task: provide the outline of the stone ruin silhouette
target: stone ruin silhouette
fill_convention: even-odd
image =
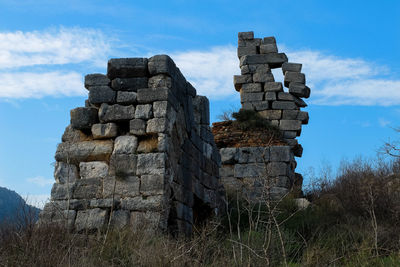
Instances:
[[[291,192],[297,195],[301,194],[302,176],[294,171],[297,165],[294,156],[301,157],[303,149],[295,138],[301,134],[302,124],[308,124],[309,117],[308,113],[300,110],[308,105],[300,98],[308,98],[311,90],[306,85],[305,75],[301,72],[302,64],[296,63],[288,63],[288,57],[283,53],[278,53],[275,37],[254,38],[254,32],[240,32],[239,36],[237,53],[240,60],[241,75],[234,75],[234,85],[236,90],[240,92],[241,103],[244,110],[253,110],[281,131],[282,137],[278,140],[272,140],[268,135],[247,133],[238,132],[226,127],[226,123],[213,123],[213,130],[214,136],[220,151],[222,162],[220,170],[221,181],[224,185],[226,190],[233,192],[244,191],[246,197],[257,200],[266,198],[279,199]],[[281,68],[284,76],[284,83],[276,82],[270,69]],[[285,93],[284,87],[288,88]]]
[[[289,63],[285,53],[278,53],[275,37],[254,38],[253,32],[241,32],[239,36],[238,56],[240,60],[241,75],[234,76],[235,89],[240,92],[242,108],[254,110],[281,130],[283,137],[278,143],[251,143],[243,141],[230,145],[220,140],[236,140],[235,132],[226,133],[224,124],[215,123],[212,130],[210,126],[209,103],[207,97],[197,95],[194,87],[187,81],[170,57],[166,55],[157,55],[150,58],[121,58],[108,60],[107,75],[93,74],[85,76],[85,88],[89,91],[85,106],[71,110],[71,123],[65,130],[55,156],[56,161],[54,174],[55,182],[51,191],[51,201],[46,204],[40,215],[39,224],[50,223],[67,225],[70,230],[78,232],[99,230],[109,226],[116,228],[130,227],[134,231],[143,228],[156,231],[165,231],[190,235],[194,227],[211,217],[224,213],[226,207],[225,190],[244,193],[254,199],[261,197],[266,193],[274,199],[282,198],[290,191],[301,192],[302,177],[295,172],[296,162],[293,156],[301,156],[302,149],[295,138],[300,135],[302,124],[308,123],[308,113],[299,110],[307,105],[299,97],[308,97],[311,91],[305,84],[305,76],[301,72],[301,64]],[[282,68],[285,86],[290,89],[285,93],[282,84],[274,81],[271,68]]]

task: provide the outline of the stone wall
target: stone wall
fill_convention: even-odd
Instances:
[[[235,139],[234,133],[224,130],[221,123],[214,123],[213,132],[217,139],[226,140],[222,142],[217,141],[222,159],[222,165],[220,170],[221,180],[228,191],[238,190],[243,192],[252,199],[267,195],[275,199],[282,197],[294,189],[298,195],[301,190],[302,178],[300,174],[295,173],[296,163],[294,156],[301,157],[303,149],[296,139],[301,133],[302,125],[308,123],[309,118],[308,113],[300,110],[308,105],[301,99],[310,97],[310,89],[306,85],[305,75],[301,72],[302,64],[296,63],[289,63],[287,56],[283,53],[278,53],[275,37],[254,38],[254,32],[239,32],[237,53],[240,60],[241,75],[234,75],[234,87],[240,94],[242,109],[255,111],[274,126],[280,130],[283,137],[279,140],[270,140],[258,145],[255,141],[250,147],[248,142],[226,142]],[[270,69],[281,68],[284,82],[276,82]]]
[[[40,223],[66,223],[72,231],[96,231],[107,226],[154,229],[191,234],[193,225],[213,215],[220,213],[223,208],[223,189],[219,180],[220,157],[209,126],[209,103],[206,97],[197,95],[194,87],[186,80],[170,57],[162,54],[149,58],[122,58],[109,60],[107,74],[93,74],[85,76],[85,86],[89,93],[85,106],[71,110],[71,123],[66,129],[55,155],[56,162],[54,175],[55,181],[51,193],[51,202],[46,205],[40,216]]]

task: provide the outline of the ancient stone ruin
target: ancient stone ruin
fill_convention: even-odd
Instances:
[[[190,234],[193,226],[214,215],[218,215],[224,208],[224,192],[219,180],[220,157],[211,132],[209,114],[209,102],[206,97],[197,95],[194,87],[186,80],[170,57],[162,54],[149,58],[122,58],[109,60],[107,75],[93,74],[85,76],[85,86],[89,93],[85,106],[71,110],[71,123],[66,129],[55,155],[56,162],[54,175],[56,180],[51,192],[51,202],[47,204],[41,214],[39,223],[66,223],[70,229],[78,232],[85,231],[94,231],[109,226],[153,229]]]
[[[279,199],[291,192],[297,195],[301,192],[302,176],[295,172],[296,165],[295,156],[301,157],[303,149],[296,139],[301,134],[302,124],[307,124],[309,119],[308,113],[300,110],[308,105],[300,98],[309,98],[310,90],[306,85],[305,75],[301,72],[302,64],[294,63],[288,63],[288,57],[283,53],[278,53],[275,37],[255,38],[253,32],[240,32],[239,36],[237,53],[240,60],[241,75],[234,75],[234,85],[236,90],[240,92],[242,109],[255,111],[269,121],[271,125],[277,127],[281,133],[280,139],[274,138],[262,131],[258,132],[244,131],[233,129],[229,122],[213,123],[213,131],[222,159],[222,165],[220,169],[221,180],[228,192],[244,192],[245,196],[252,200]],[[276,82],[271,70],[275,68],[281,68],[284,76],[284,83]]]
[[[149,58],[122,58],[109,60],[107,74],[90,74],[85,77],[85,87],[90,93],[85,105],[71,110],[71,124],[66,128],[56,152],[55,181],[51,193],[51,200],[41,213],[39,223],[57,223],[65,225],[74,232],[96,231],[109,227],[153,230],[190,235],[194,227],[212,216],[221,214],[225,209],[225,190],[242,194],[255,201],[266,196],[270,199],[279,199],[288,193],[301,191],[302,177],[295,172],[296,164],[294,157],[302,155],[302,148],[295,138],[300,135],[302,124],[308,124],[308,113],[299,110],[307,105],[301,98],[309,98],[310,90],[305,84],[305,76],[301,72],[301,64],[289,63],[285,53],[278,53],[275,37],[254,38],[253,32],[239,33],[238,55],[240,60],[241,75],[234,76],[234,88],[240,92],[242,109],[255,111],[280,133],[279,138],[271,136],[271,130],[243,130],[233,129],[230,121],[215,123],[210,131],[209,104],[207,97],[197,95],[195,89],[184,77],[171,58],[165,55],[159,55]],[[281,68],[284,75],[284,86],[289,89],[285,92],[281,83],[274,80],[271,68]]]

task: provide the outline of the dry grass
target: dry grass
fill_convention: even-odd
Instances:
[[[34,227],[32,223],[6,225],[0,227],[0,266],[400,266],[400,226],[399,209],[400,203],[398,186],[400,177],[398,163],[371,162],[359,160],[349,163],[344,163],[337,178],[331,181],[322,179],[307,192],[307,196],[314,201],[310,208],[298,210],[289,196],[277,202],[272,202],[267,199],[260,205],[231,196],[226,217],[211,221],[203,227],[199,228],[191,239],[178,238],[163,234],[155,235],[145,231],[134,233],[128,229],[110,231],[104,243],[105,234],[101,232],[91,235],[73,234],[64,229],[50,226]]]

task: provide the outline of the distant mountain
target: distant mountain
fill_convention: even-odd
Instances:
[[[37,220],[40,209],[27,204],[23,198],[18,194],[16,192],[0,186],[0,223],[6,221],[15,222],[19,224],[23,224],[26,218],[32,219],[36,221]]]

